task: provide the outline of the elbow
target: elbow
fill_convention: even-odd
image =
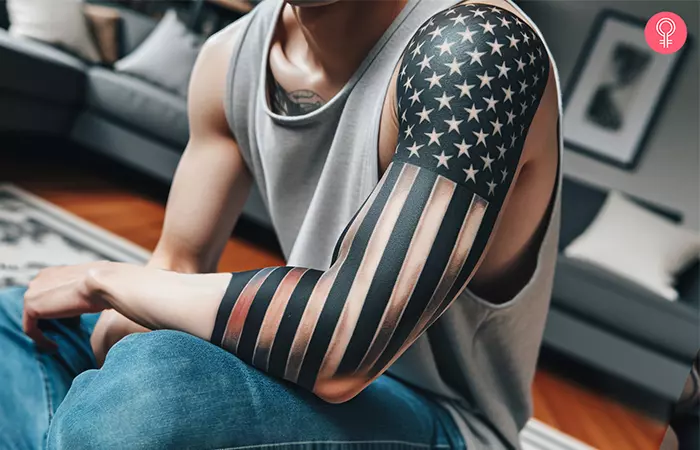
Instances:
[[[147,265],[148,267],[180,273],[207,273],[216,271],[216,263],[210,263],[212,258],[208,258],[191,251],[176,251],[159,242],[154,252]]]
[[[313,390],[314,394],[323,400],[329,403],[336,404],[347,402],[356,396],[366,388],[370,384],[371,380],[355,375],[351,376],[337,376],[327,379],[318,380],[315,385]]]

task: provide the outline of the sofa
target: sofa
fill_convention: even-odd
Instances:
[[[605,201],[607,192],[599,187],[565,177],[562,187],[562,211],[558,261],[554,282],[551,307],[544,336],[542,363],[596,388],[601,389],[627,403],[664,420],[679,395],[700,346],[698,317],[700,298],[700,267],[697,261],[682,271],[675,286],[679,293],[679,300],[671,302],[611,272],[565,256],[564,249],[590,225]],[[680,222],[682,218],[680,214],[665,207],[632,197],[642,206],[674,222]]]
[[[45,43],[11,36],[5,28],[0,29],[0,131],[28,132],[67,137],[83,147],[138,170],[158,180],[169,184],[189,137],[186,99],[149,82],[113,70],[105,66],[87,63],[79,58]],[[157,22],[149,17],[126,8],[120,8],[121,21],[120,48],[123,56],[134,50],[156,26]],[[266,226],[271,224],[258,193],[255,189],[244,209],[244,217]]]

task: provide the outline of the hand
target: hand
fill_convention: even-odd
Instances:
[[[93,332],[90,341],[98,366],[101,367],[108,351],[119,341],[126,336],[135,333],[152,331],[136,323],[127,318],[115,310],[109,309],[102,312]]]
[[[110,307],[103,297],[91,287],[90,279],[92,271],[114,263],[100,261],[81,265],[52,267],[42,270],[30,283],[24,297],[23,326],[25,333],[33,339],[40,348],[48,350],[56,349],[56,344],[45,336],[38,327],[38,319],[54,319],[75,317],[85,313],[99,312]]]

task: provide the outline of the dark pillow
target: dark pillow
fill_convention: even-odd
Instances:
[[[120,49],[121,35],[121,16],[119,10],[111,7],[91,4],[84,5],[84,13],[89,27],[100,54],[102,63],[111,66],[120,58],[121,53]]]
[[[559,248],[561,252],[577,237],[583,233],[593,221],[606,199],[608,194],[606,190],[581,182],[565,177],[562,186],[562,209]],[[676,223],[681,223],[682,217],[679,213],[631,196],[627,197],[644,207]]]
[[[680,273],[677,277],[675,287],[679,294],[679,301],[681,302],[700,309],[700,260],[696,260],[694,264],[692,264],[685,270]]]
[[[8,29],[10,24],[9,21],[9,16],[7,11],[6,2],[0,2],[0,28],[7,29]]]

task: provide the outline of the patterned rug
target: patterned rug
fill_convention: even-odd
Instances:
[[[0,184],[0,288],[15,285],[26,285],[39,270],[49,266],[78,264],[98,260],[107,260],[136,263],[144,263],[149,257],[149,252],[56,206],[12,185]],[[534,419],[529,421],[521,435],[522,450],[589,450],[592,448]]]
[[[11,185],[0,184],[0,288],[15,285],[25,285],[43,268],[50,266],[79,264],[97,260],[108,260],[139,263],[145,262],[150,255],[147,251],[123,239],[89,223],[29,193]]]

